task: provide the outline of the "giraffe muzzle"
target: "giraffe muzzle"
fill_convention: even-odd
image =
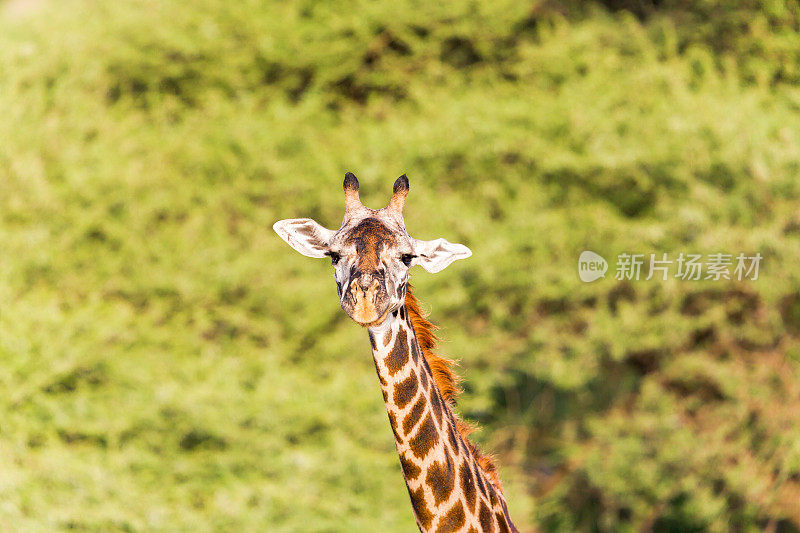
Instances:
[[[365,327],[378,323],[383,320],[388,312],[388,306],[387,299],[378,279],[365,280],[360,278],[352,280],[348,291],[346,295],[342,300],[342,308],[354,321]]]

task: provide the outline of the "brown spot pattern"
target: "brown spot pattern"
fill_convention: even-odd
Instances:
[[[486,485],[486,489],[488,493],[490,503],[492,507],[497,506],[498,502],[494,487],[491,483],[487,483]]]
[[[377,359],[376,361],[373,357],[373,360],[377,374],[378,374],[379,381],[383,389],[387,384],[386,380],[382,377],[378,364]]]
[[[424,397],[421,396],[403,420],[403,431],[405,435],[409,435],[417,423],[421,418],[424,412],[426,402]]]
[[[396,429],[397,427],[396,417],[394,413],[395,412],[389,411],[388,414],[389,419],[392,431],[394,435],[396,441],[400,442],[401,440],[398,434]]]
[[[479,473],[476,476],[477,483],[479,492],[484,495],[487,495],[485,486],[482,479],[482,477]]]
[[[442,401],[437,391],[434,389],[430,395],[430,400],[433,412],[436,419],[439,423],[440,427],[442,427],[443,419],[442,420],[443,410]]]
[[[424,458],[437,441],[436,427],[429,412],[428,414],[419,427],[415,436],[410,440],[409,444],[414,455],[418,458]]]
[[[503,514],[499,512],[495,512],[495,517],[499,533],[511,533],[507,525],[505,518]]]
[[[437,533],[452,533],[460,530],[465,525],[465,515],[462,503],[457,500],[450,510],[441,518],[437,529]]]
[[[405,283],[401,283],[400,285],[399,283],[396,289],[396,294],[398,299],[402,299],[403,297],[403,293],[405,289]]]
[[[389,372],[392,376],[402,369],[408,362],[408,349],[406,332],[402,329],[398,331],[396,340],[394,345],[385,359],[385,363]]]
[[[446,460],[445,464],[438,461],[433,462],[428,468],[425,481],[432,491],[436,507],[444,501],[448,499],[453,490],[455,481],[455,474],[452,461],[448,454],[445,454]]]
[[[432,512],[428,509],[424,494],[423,488],[421,487],[413,491],[407,486],[407,487],[415,514],[421,525],[426,529],[430,528],[433,518]]]
[[[418,380],[415,372],[412,370],[411,374],[404,380],[396,384],[394,388],[393,399],[394,404],[399,408],[402,409],[416,396],[418,389]]]
[[[468,465],[467,460],[461,463],[459,476],[460,480],[461,490],[464,495],[465,500],[470,513],[475,513],[476,500],[477,496],[474,480],[472,476],[472,472]]]
[[[483,533],[490,533],[495,530],[490,511],[484,502],[481,502],[480,507],[479,515],[479,520],[481,527]]]
[[[400,455],[400,460],[403,471],[405,475],[406,480],[415,480],[421,473],[421,468],[416,465],[405,453]]]
[[[448,436],[450,444],[453,450],[454,451],[458,451],[457,437],[455,431],[455,430],[452,425],[449,425],[448,430]]]

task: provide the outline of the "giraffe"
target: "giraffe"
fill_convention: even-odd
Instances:
[[[433,353],[437,338],[408,282],[410,266],[420,265],[428,272],[437,273],[456,260],[472,256],[467,246],[440,239],[424,241],[410,237],[404,228],[403,209],[409,189],[409,180],[404,174],[395,181],[391,199],[385,208],[375,210],[365,207],[359,199],[359,181],[349,171],[344,178],[345,210],[343,222],[338,230],[331,230],[308,218],[280,220],[272,228],[294,249],[305,256],[331,259],[341,307],[352,320],[367,329],[379,381],[416,522],[421,532],[518,532],[510,518],[500,482],[492,460],[467,439],[474,427],[458,418],[453,409],[458,386],[450,361]]]

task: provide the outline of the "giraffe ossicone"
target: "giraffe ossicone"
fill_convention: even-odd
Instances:
[[[426,319],[408,281],[410,267],[418,264],[431,273],[439,272],[456,260],[469,257],[472,253],[466,246],[449,242],[443,238],[427,241],[410,238],[405,228],[403,209],[410,186],[406,176],[402,175],[394,183],[392,197],[387,206],[375,211],[360,203],[358,179],[349,171],[344,178],[345,214],[339,230],[331,230],[308,218],[282,220],[272,225],[277,234],[301,254],[316,258],[331,257],[341,307],[355,322],[368,329],[375,365],[417,525],[422,532],[515,532],[494,464],[467,437],[473,427],[459,419],[453,409],[457,380],[451,369],[451,361],[435,354],[436,338],[433,325]]]

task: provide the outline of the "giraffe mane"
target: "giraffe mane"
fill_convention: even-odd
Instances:
[[[437,345],[439,339],[435,333],[437,326],[427,319],[427,315],[422,309],[421,304],[412,291],[412,286],[408,282],[405,300],[405,305],[423,355],[431,370],[434,382],[454,417],[457,429],[466,444],[470,449],[478,464],[498,491],[502,492],[502,488],[493,456],[482,452],[478,447],[469,440],[468,435],[478,429],[476,425],[459,419],[453,409],[457,395],[462,391],[458,386],[460,379],[452,368],[457,364],[454,360],[443,357],[433,352]]]

